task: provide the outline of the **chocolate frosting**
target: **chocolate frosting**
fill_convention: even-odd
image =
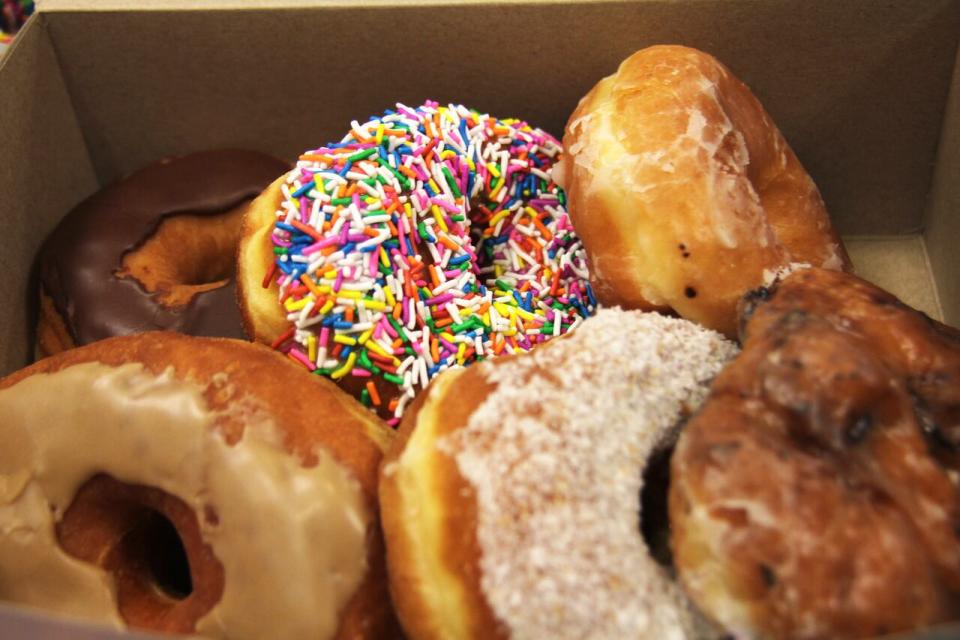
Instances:
[[[271,182],[290,168],[289,164],[260,152],[240,150],[215,150],[161,160],[94,194],[73,209],[47,239],[39,254],[42,290],[49,295],[78,346],[112,336],[163,329],[199,336],[246,338],[237,303],[234,277],[223,286],[194,296],[187,305],[175,309],[162,305],[134,279],[115,277],[124,255],[147,241],[166,217],[178,215],[217,215],[257,196]]]

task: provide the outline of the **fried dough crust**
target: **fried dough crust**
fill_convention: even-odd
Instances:
[[[754,291],[741,304],[744,343],[741,355],[718,376],[706,405],[684,430],[672,462],[669,509],[675,562],[684,586],[701,608],[730,631],[763,638],[867,638],[953,619],[960,615],[960,496],[957,485],[960,453],[960,333],[904,305],[892,295],[854,276],[829,270],[803,268],[773,288]]]

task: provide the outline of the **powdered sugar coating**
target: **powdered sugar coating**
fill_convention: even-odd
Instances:
[[[719,334],[685,321],[648,313],[604,309],[570,336],[512,361],[480,364],[488,380],[498,386],[471,416],[467,425],[438,442],[439,448],[454,457],[462,475],[476,489],[483,592],[497,617],[506,624],[514,638],[656,638],[665,640],[693,637],[695,618],[679,588],[652,559],[640,533],[640,497],[643,469],[653,452],[673,441],[681,414],[692,411],[704,400],[711,380],[738,349]]]

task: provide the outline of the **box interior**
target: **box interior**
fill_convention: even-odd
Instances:
[[[0,329],[5,345],[0,361],[2,373],[23,365],[30,356],[31,261],[42,239],[71,206],[105,184],[161,156],[229,145],[259,149],[287,158],[341,136],[352,119],[362,119],[400,101],[414,105],[426,98],[463,103],[502,117],[519,116],[558,135],[580,96],[631,52],[654,43],[679,42],[712,52],[748,83],[768,109],[820,187],[836,226],[847,239],[860,273],[933,316],[960,322],[960,268],[949,241],[960,231],[960,135],[957,58],[960,1],[932,0],[921,3],[815,0],[691,0],[620,2],[441,2],[350,6],[318,1],[307,7],[278,1],[280,8],[235,9],[237,3],[209,0],[203,9],[171,10],[191,3],[156,0],[138,12],[117,5],[55,0],[24,30],[0,68],[0,81],[8,94],[0,121],[8,161],[0,171],[8,229],[0,255],[8,276],[0,285],[2,299],[17,301],[0,313]]]
[[[960,32],[960,0],[903,3],[890,0],[656,0],[629,2],[376,2],[362,7],[339,2],[270,0],[271,9],[249,9],[244,2],[151,0],[131,11],[129,2],[47,1],[0,63],[0,134],[5,161],[0,164],[0,187],[5,233],[0,234],[0,301],[0,376],[26,364],[32,355],[33,257],[48,232],[70,208],[103,185],[159,157],[222,146],[251,147],[291,159],[301,151],[341,137],[351,121],[382,111],[397,101],[415,105],[426,98],[463,103],[496,115],[521,117],[558,135],[579,98],[630,53],[649,44],[672,42],[703,48],[720,58],[756,92],[818,184],[837,227],[845,237],[860,274],[935,317],[960,325],[960,253],[952,245],[960,236],[960,68],[956,51]],[[0,607],[1,631],[22,628]]]
[[[39,15],[29,20],[0,64],[0,84],[3,94],[0,112],[0,137],[4,159],[0,166],[0,192],[4,233],[0,235],[0,266],[7,275],[0,287],[0,300],[5,301],[0,310],[0,373],[5,374],[26,364],[32,351],[30,344],[35,317],[33,295],[37,284],[33,268],[34,255],[54,223],[81,199],[99,187],[95,171],[63,80],[55,51],[46,31],[45,16]]]

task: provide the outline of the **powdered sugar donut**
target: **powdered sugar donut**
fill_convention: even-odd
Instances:
[[[718,334],[682,320],[638,312],[602,310],[571,335],[523,355],[499,359],[442,374],[409,410],[381,471],[380,495],[392,595],[405,630],[413,638],[685,638],[695,633],[698,620],[679,588],[652,559],[640,533],[640,498],[645,464],[653,453],[671,443],[680,417],[695,409],[706,394],[708,383],[737,348]]]
[[[364,123],[355,122],[343,140],[303,154],[296,168],[272,186],[250,209],[240,252],[240,289],[247,330],[259,341],[271,343],[311,371],[328,376],[395,425],[415,392],[442,370],[497,354],[525,351],[551,337],[563,334],[592,313],[595,303],[588,279],[586,256],[566,214],[564,194],[549,177],[561,147],[554,137],[519,120],[500,120],[459,105],[442,106],[429,101],[414,110],[402,105]]]

